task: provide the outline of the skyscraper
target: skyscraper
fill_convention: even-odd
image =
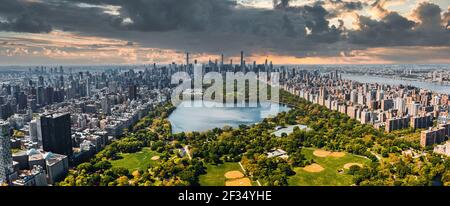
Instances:
[[[221,70],[224,64],[224,54],[221,54],[221,61],[220,68]]]
[[[47,105],[53,104],[54,96],[54,91],[53,87],[46,87],[44,91],[45,91],[44,94],[44,103]]]
[[[13,164],[12,155],[10,149],[10,142],[9,127],[9,123],[2,121],[0,121],[0,184],[7,181],[9,176],[9,175],[13,173]]]
[[[187,51],[186,56],[186,66],[189,67],[189,54]]]
[[[44,87],[41,86],[37,88],[37,92],[36,94],[37,100],[37,104],[40,106],[44,106],[45,104],[45,91]]]
[[[21,110],[26,108],[27,106],[27,97],[26,95],[23,91],[19,93],[18,96],[17,101],[18,105],[18,109],[22,109]]]
[[[137,99],[137,86],[133,84],[132,84],[128,86],[128,92],[129,98],[130,100],[134,100]]]
[[[66,113],[64,114],[57,114],[47,115],[41,116],[37,123],[38,137],[39,142],[42,146],[44,151],[71,156],[72,154],[71,124],[70,113]]]
[[[245,70],[244,69],[244,63],[245,65],[244,60],[244,53],[245,52],[241,51],[240,63],[241,71]]]
[[[44,85],[44,77],[43,76],[39,76],[38,79],[38,86],[43,87]]]
[[[11,107],[10,103],[8,103],[0,105],[0,118],[4,120],[8,119],[12,114],[13,116],[13,111]]]

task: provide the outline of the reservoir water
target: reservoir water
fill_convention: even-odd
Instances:
[[[249,125],[260,122],[265,118],[278,115],[278,113],[290,110],[287,106],[274,103],[269,107],[192,107],[187,107],[189,102],[182,102],[169,117],[171,124],[173,133],[196,131],[200,132],[216,128],[221,128],[225,126],[237,127],[242,124]]]

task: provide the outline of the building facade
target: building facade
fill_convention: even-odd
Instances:
[[[42,147],[44,151],[71,156],[73,153],[72,149],[71,128],[71,121],[69,112],[64,114],[59,114],[47,115],[41,116],[39,120],[37,125],[38,129],[38,140]]]
[[[0,184],[4,182],[10,181],[9,180],[9,176],[14,172],[13,169],[13,164],[12,155],[10,149],[10,142],[9,127],[9,123],[2,121],[0,121]]]

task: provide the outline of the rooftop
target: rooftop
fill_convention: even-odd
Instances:
[[[271,134],[273,134],[278,137],[281,137],[283,133],[287,135],[291,134],[294,130],[295,127],[297,127],[301,130],[309,131],[311,129],[304,125],[298,124],[296,125],[291,125],[284,128],[276,127],[276,131]]]

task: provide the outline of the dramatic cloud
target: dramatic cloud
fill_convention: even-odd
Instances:
[[[333,0],[326,0],[324,1],[318,1],[314,4],[319,5],[321,5],[329,11],[330,15],[329,17],[332,17],[339,16],[346,13],[353,13],[351,12],[362,10],[366,3],[365,3],[358,1],[353,1]]]
[[[121,19],[118,20],[121,25],[129,29],[135,29],[143,31],[164,31],[181,29],[192,30],[203,30],[204,28],[212,26],[213,23],[219,21],[221,17],[230,13],[232,3],[222,0],[185,0],[181,1],[177,0],[152,0],[144,1],[140,0],[136,1],[109,1],[107,0],[100,3],[109,3],[116,6],[120,6]],[[130,19],[131,21],[128,25],[124,19]]]
[[[8,19],[8,21],[6,22],[0,22],[0,30],[11,31],[19,32],[40,33],[47,33],[51,31],[52,29],[50,25],[44,22],[40,19],[36,17],[31,16],[27,14],[25,14],[13,19]]]
[[[51,31],[52,27],[37,16],[34,15],[34,11],[28,10],[27,6],[23,1],[0,0],[0,17],[3,17],[3,21],[0,21],[0,30],[7,31],[23,32],[34,33],[47,33]]]
[[[351,43],[374,46],[377,45],[405,45],[412,43],[411,39],[414,35],[413,29],[416,23],[405,18],[401,16],[395,12],[391,12],[383,17],[380,21],[374,20],[368,17],[364,16],[358,16],[358,24],[359,30],[350,32],[349,39]]]
[[[409,46],[450,46],[450,10],[443,12],[441,7],[432,3],[422,3],[412,10],[409,18],[405,12],[390,11],[389,6],[401,1],[385,0],[308,0],[304,1],[284,0],[264,0],[274,4],[272,8],[260,8],[252,7],[252,1],[247,1],[244,6],[234,0],[43,0],[36,1],[26,0],[0,0],[0,31],[31,33],[51,33],[62,31],[81,36],[97,37],[123,41],[122,47],[137,49],[141,51],[152,51],[145,48],[155,48],[180,52],[188,50],[192,53],[215,55],[222,53],[229,56],[244,50],[250,55],[283,55],[302,58],[317,57],[339,57],[354,50],[362,50],[380,47],[396,47],[403,48]],[[102,44],[93,44],[88,47],[84,44],[83,49],[103,49]],[[68,48],[57,48],[61,51],[71,52]],[[26,50],[16,50],[18,54]],[[66,55],[60,51],[60,55]]]
[[[413,15],[420,21],[420,26],[419,28],[426,31],[433,31],[442,30],[441,21],[442,23],[441,16],[441,8],[437,5],[425,2],[423,3],[422,3],[413,11]]]
[[[358,16],[358,24],[359,30],[351,31],[349,35],[349,40],[351,43],[371,46],[412,46],[418,45],[427,46],[434,46],[445,45],[450,46],[450,30],[442,25],[441,10],[439,6],[429,3],[422,3],[413,11],[413,15],[420,21],[416,22],[402,16],[396,12],[388,12],[382,15],[383,17],[379,20],[375,20],[365,16]]]

